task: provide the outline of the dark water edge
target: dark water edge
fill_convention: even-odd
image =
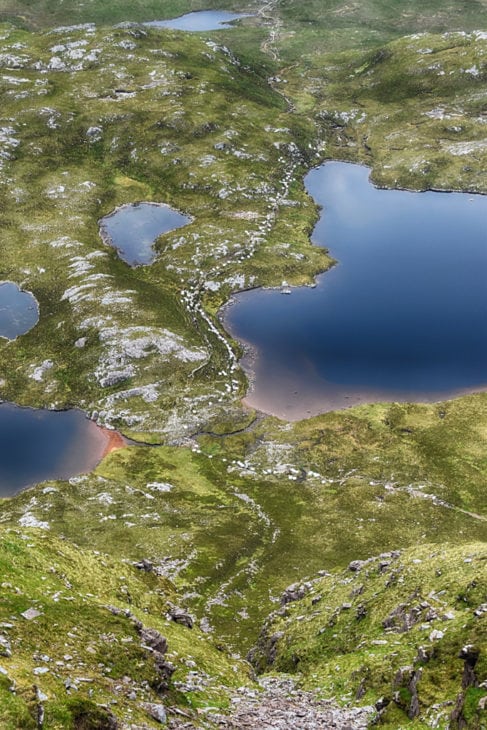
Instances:
[[[19,336],[25,334],[37,324],[39,317],[39,307],[36,299],[31,293],[22,289],[14,282],[6,281],[0,282],[0,338],[11,340],[15,339]]]
[[[248,347],[242,364],[252,382],[245,403],[289,421],[362,403],[382,401],[433,402],[487,389],[487,197],[462,193],[414,192],[377,189],[368,180],[369,169],[347,163],[326,163],[308,174],[305,181],[309,193],[322,208],[320,219],[313,232],[313,244],[326,246],[339,263],[316,279],[316,287],[293,288],[290,296],[284,296],[277,290],[254,290],[234,295],[234,305],[223,311],[224,324],[233,336]]]
[[[208,31],[231,27],[229,24],[244,17],[249,17],[248,14],[217,10],[204,10],[191,12],[173,19],[165,20],[156,20],[144,23],[151,27],[157,27],[194,32]]]
[[[81,411],[76,409],[61,411],[20,407],[3,401],[0,405],[0,497],[12,496],[26,487],[51,479],[65,479],[92,471],[106,454],[126,444],[125,439],[117,432],[108,430],[98,426]]]
[[[105,243],[115,248],[120,258],[130,266],[149,265],[155,260],[156,256],[153,246],[158,237],[165,233],[184,226],[191,222],[191,218],[178,212],[167,205],[147,202],[142,202],[120,206],[110,214],[99,221],[100,235]]]

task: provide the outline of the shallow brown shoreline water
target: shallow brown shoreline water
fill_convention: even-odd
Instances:
[[[102,430],[106,438],[106,444],[104,449],[100,460],[101,460],[111,453],[126,447],[130,444],[125,437],[117,431],[112,430],[101,427],[97,427]]]

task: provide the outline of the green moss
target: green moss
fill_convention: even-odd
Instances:
[[[482,715],[483,713],[480,702],[487,694],[486,689],[471,687],[466,690],[463,708],[463,715],[467,724],[467,727],[476,728],[482,728]]]

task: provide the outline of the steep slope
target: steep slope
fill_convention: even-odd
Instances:
[[[282,596],[281,607],[268,621],[257,646],[251,653],[251,660],[260,670],[288,672],[297,677],[302,688],[316,688],[323,697],[339,698],[346,705],[375,703],[381,727],[398,728],[413,720],[412,727],[484,728],[486,723],[487,679],[487,606],[486,602],[487,570],[487,552],[484,542],[458,547],[447,545],[426,545],[408,550],[385,553],[376,558],[353,561],[345,571],[314,578],[290,586]]]
[[[192,626],[191,617],[179,607],[180,598],[169,581],[152,570],[148,563],[136,566],[126,560],[114,559],[93,550],[83,551],[68,542],[36,530],[0,531],[0,576],[2,591],[0,606],[0,725],[5,730],[40,728],[84,728],[113,730],[120,727],[159,727],[164,718],[196,718],[198,708],[226,709],[232,689],[252,685],[246,665],[219,652],[209,638]]]
[[[217,639],[243,654],[256,639],[259,627],[287,584],[314,570],[346,566],[351,560],[421,543],[442,543],[453,539],[460,544],[485,540],[487,532],[485,509],[485,448],[487,413],[486,394],[428,406],[400,404],[367,406],[290,424],[267,418],[232,436],[202,435],[188,439],[188,447],[133,447],[112,453],[93,474],[39,486],[23,492],[2,504],[1,521],[16,529],[25,524],[36,524],[81,546],[137,561],[148,559],[177,584],[204,627],[213,629]]]

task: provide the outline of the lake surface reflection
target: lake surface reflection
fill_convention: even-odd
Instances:
[[[150,264],[156,259],[156,254],[153,249],[154,242],[160,235],[188,224],[191,219],[166,205],[150,203],[139,203],[122,206],[111,214],[101,219],[100,224],[100,230],[103,240],[116,249],[121,259],[132,266]]]
[[[242,362],[255,383],[245,401],[259,409],[291,420],[360,403],[380,401],[434,401],[487,387],[487,197],[455,193],[418,193],[376,189],[368,182],[368,168],[344,163],[327,163],[306,175],[306,188],[324,209],[313,234],[313,243],[327,247],[338,262],[332,270],[318,277],[316,288],[302,287],[285,296],[275,290],[257,290],[235,295],[236,303],[225,312],[225,324],[235,337],[253,347],[253,355]]]
[[[0,282],[0,338],[13,339],[28,332],[37,323],[39,316],[39,311],[37,302],[33,295],[29,292],[21,290],[14,282]]]
[[[10,496],[25,487],[49,479],[64,479],[93,470],[105,454],[114,449],[123,446],[126,442],[120,434],[99,427],[79,410],[57,411],[42,409],[22,408],[10,403],[0,403],[0,497]]]
[[[173,19],[165,20],[157,20],[145,23],[146,26],[159,27],[195,32],[200,31],[209,31],[224,28],[230,23],[234,21],[249,16],[245,14],[218,10],[207,10],[205,11],[197,11],[186,14]]]

